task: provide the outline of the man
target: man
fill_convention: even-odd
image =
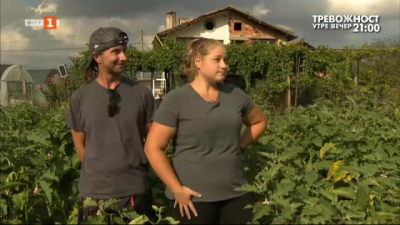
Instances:
[[[75,91],[71,96],[67,119],[67,124],[72,130],[73,141],[78,155],[82,163],[79,185],[79,195],[81,204],[80,223],[84,223],[88,216],[95,216],[97,208],[83,208],[82,202],[87,198],[98,200],[119,199],[118,208],[133,207],[138,214],[153,217],[151,190],[149,176],[149,168],[147,160],[144,154],[144,141],[152,121],[154,109],[154,97],[149,89],[123,76],[123,72],[127,61],[126,49],[128,41],[128,37],[126,33],[117,28],[106,27],[97,29],[91,36],[89,43],[90,53],[89,60],[85,68],[85,75],[89,83]]]

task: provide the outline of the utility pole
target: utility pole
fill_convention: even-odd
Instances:
[[[144,48],[143,37],[143,30],[141,30],[140,35],[140,40],[141,50],[143,53]],[[142,68],[141,75],[142,80],[144,77],[144,73]]]

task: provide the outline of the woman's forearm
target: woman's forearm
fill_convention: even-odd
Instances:
[[[170,164],[166,155],[162,149],[151,149],[153,150],[148,151],[150,150],[145,151],[147,157],[153,169],[158,176],[171,191],[173,193],[177,193],[182,187],[182,186],[175,174]]]
[[[79,145],[75,146],[77,154],[81,162],[83,162],[85,153],[85,146],[83,145]]]
[[[247,148],[249,146],[256,140],[265,132],[266,126],[266,122],[261,122],[248,127],[247,127],[241,137],[240,142],[240,147],[243,149]]]

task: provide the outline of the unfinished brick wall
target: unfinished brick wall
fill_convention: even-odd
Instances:
[[[252,20],[246,18],[242,16],[235,13],[231,13],[230,16],[230,35],[233,36],[239,36],[249,38],[263,38],[280,39],[284,41],[287,41],[285,40],[287,39],[277,32],[264,26],[259,24]],[[242,30],[238,31],[234,29],[235,26],[235,22],[238,22],[242,24]],[[249,40],[245,42],[252,45],[252,40]]]

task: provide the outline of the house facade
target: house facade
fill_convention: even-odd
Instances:
[[[218,40],[225,45],[234,44],[240,44],[245,43],[251,45],[256,42],[278,45],[281,44],[287,44],[298,37],[295,33],[278,26],[263,21],[245,12],[239,10],[232,6],[228,6],[221,9],[204,14],[194,19],[188,18],[179,18],[178,20],[175,12],[166,12],[166,30],[160,32],[155,35],[154,41],[160,43],[166,38],[187,44],[193,40],[199,38],[208,38]],[[234,84],[243,89],[246,85],[244,79],[236,74],[228,74],[225,81]],[[182,84],[187,82],[186,76],[181,76]]]
[[[251,44],[255,42],[259,42],[279,45],[277,44],[281,43],[285,44],[299,37],[294,33],[281,27],[263,21],[245,12],[239,10],[232,6],[228,6],[218,10],[204,14],[194,19],[182,18],[177,19],[175,11],[166,13],[166,30],[163,31],[156,34],[155,41],[160,41],[167,37],[180,42],[187,43],[196,38],[209,38],[219,40],[226,45],[234,43],[244,43]]]

